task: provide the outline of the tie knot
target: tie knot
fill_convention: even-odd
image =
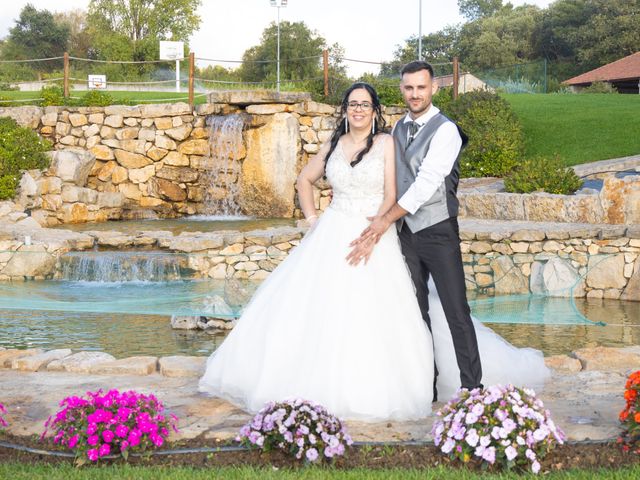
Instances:
[[[420,126],[417,122],[413,121],[410,121],[408,127],[410,136],[413,137],[414,137],[418,130],[419,130]]]

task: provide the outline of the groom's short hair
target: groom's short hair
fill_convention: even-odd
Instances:
[[[415,73],[422,70],[427,70],[432,78],[434,78],[434,71],[432,66],[428,63],[420,60],[416,60],[406,64],[401,68],[400,73],[401,77],[407,73]]]

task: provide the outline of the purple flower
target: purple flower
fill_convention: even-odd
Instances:
[[[518,453],[516,449],[512,446],[508,446],[505,450],[505,454],[508,460],[510,461],[514,459],[517,455]]]
[[[314,448],[309,448],[306,453],[306,458],[311,462],[313,462],[318,459],[318,451]]]
[[[109,443],[113,440],[114,436],[114,433],[110,430],[106,430],[102,432],[102,436],[103,440],[107,443]]]
[[[540,471],[541,466],[539,462],[537,460],[532,463],[531,468],[533,473],[536,474]]]
[[[491,464],[493,464],[495,461],[496,450],[495,447],[491,446],[486,448],[485,449],[482,454],[482,458]]]
[[[455,441],[451,438],[447,438],[447,439],[441,448],[441,451],[446,454],[450,453],[453,449],[456,444]]]
[[[91,446],[95,446],[99,443],[99,439],[98,435],[92,435],[87,438],[87,444]]]
[[[129,427],[123,424],[120,424],[116,427],[115,432],[116,436],[120,437],[118,438],[126,438],[129,431]]]
[[[476,430],[476,429],[471,428],[467,433],[465,440],[471,447],[476,447],[480,439]]]

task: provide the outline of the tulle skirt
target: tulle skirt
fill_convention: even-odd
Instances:
[[[418,419],[427,416],[431,410],[434,359],[431,335],[421,317],[408,271],[403,259],[395,229],[391,228],[382,236],[367,265],[349,266],[345,259],[350,250],[349,245],[369,223],[364,216],[348,214],[329,207],[301,242],[261,285],[245,309],[238,323],[223,343],[211,356],[199,385],[201,391],[224,398],[250,412],[258,411],[268,401],[301,398],[318,402],[343,419],[370,421]]]
[[[349,266],[345,259],[350,250],[349,245],[369,223],[364,216],[348,214],[329,207],[302,241],[259,287],[236,326],[223,343],[210,357],[199,387],[201,391],[223,398],[250,412],[256,412],[267,402],[295,398],[307,399],[319,403],[341,418],[366,421],[407,420],[422,418],[430,413],[433,394],[434,353],[439,372],[437,387],[440,401],[446,401],[460,386],[460,378],[450,331],[434,283],[430,281],[429,307],[433,332],[429,331],[421,316],[408,270],[404,261],[395,229],[390,228],[376,246],[367,265]],[[484,385],[513,383],[517,386],[538,388],[549,375],[541,351],[515,347],[478,321],[474,320],[482,365]]]

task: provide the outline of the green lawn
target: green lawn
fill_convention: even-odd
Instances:
[[[188,102],[188,92],[156,92],[116,91],[108,91],[107,93],[112,96],[115,100],[126,101],[129,103],[167,103],[179,101]],[[36,100],[29,102],[27,100],[40,98],[40,91],[0,91],[0,99],[21,100],[26,100],[24,103],[15,103],[15,105],[24,105],[37,104]],[[194,98],[196,104],[206,103],[206,96],[196,92]],[[80,97],[86,93],[85,91],[71,91],[71,97]],[[0,103],[0,107],[4,104]]]
[[[262,468],[239,467],[213,468],[144,467],[124,465],[75,468],[71,465],[57,466],[37,466],[21,464],[0,464],[0,478],[16,480],[38,479],[59,480],[78,480],[82,479],[93,480],[119,479],[162,480],[166,479],[177,480],[207,480],[219,478],[230,480],[378,480],[505,480],[509,479],[518,480],[525,478],[539,478],[532,475],[473,473],[463,469],[451,469],[439,468],[427,470],[396,470],[374,469],[335,470],[311,467],[292,470],[278,470]],[[541,477],[550,480],[591,480],[595,479],[610,480],[640,479],[640,467],[615,470],[592,471],[588,470],[548,474]]]
[[[524,126],[526,157],[547,156],[559,155],[566,165],[572,165],[613,158],[640,154],[640,95],[617,94],[501,94],[505,99],[509,101]]]

